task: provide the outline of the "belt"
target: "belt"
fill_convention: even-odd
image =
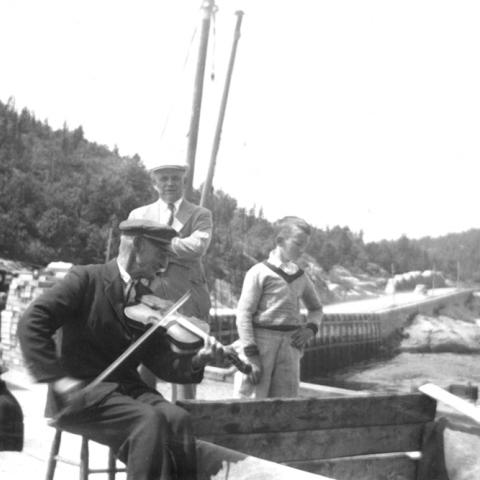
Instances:
[[[258,328],[277,331],[283,331],[285,332],[297,330],[301,326],[299,325],[263,325],[261,326],[254,324],[254,328]]]

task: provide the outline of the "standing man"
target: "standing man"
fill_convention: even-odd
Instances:
[[[168,260],[170,240],[176,235],[174,229],[146,220],[128,220],[120,224],[121,236],[118,257],[107,263],[74,267],[65,277],[31,303],[20,320],[18,333],[26,364],[37,381],[50,383],[53,394],[48,405],[50,413],[57,415],[57,425],[67,431],[82,435],[114,449],[119,459],[125,462],[128,468],[128,480],[168,480],[175,478],[192,480],[196,478],[196,460],[195,445],[190,418],[186,411],[164,399],[162,395],[145,384],[137,372],[138,364],[144,363],[157,375],[167,381],[193,383],[201,381],[205,362],[222,359],[224,351],[211,339],[193,356],[180,356],[171,350],[165,334],[159,328],[145,343],[126,359],[103,381],[89,389],[84,388],[117,359],[137,339],[136,328],[124,315],[124,306],[141,294],[142,285],[138,280],[151,278]],[[58,355],[53,336],[60,328],[61,336]]]
[[[189,288],[192,293],[191,298],[181,310],[184,315],[196,317],[207,321],[211,304],[202,259],[210,244],[213,226],[211,210],[196,205],[183,198],[186,178],[187,165],[176,164],[162,164],[152,169],[151,173],[154,187],[159,195],[158,201],[135,209],[129,214],[129,219],[147,219],[171,226],[179,234],[171,240],[171,255],[168,265],[163,269],[159,270],[149,286],[156,295],[162,298],[174,301],[181,297]],[[180,397],[187,398],[194,398],[194,387],[189,385],[183,385],[178,388]],[[155,386],[155,378],[143,369],[142,376],[151,386]]]

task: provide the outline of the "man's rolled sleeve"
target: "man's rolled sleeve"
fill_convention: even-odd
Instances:
[[[193,259],[202,257],[206,252],[211,242],[213,227],[212,215],[210,211],[204,208],[203,210],[195,221],[195,229],[192,234],[184,238],[178,237],[173,237],[171,244],[172,251],[180,258]]]

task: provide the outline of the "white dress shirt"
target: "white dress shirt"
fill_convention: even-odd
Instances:
[[[170,218],[171,212],[169,208],[167,203],[160,199],[157,200],[158,205],[158,209],[156,211],[158,216],[156,219],[152,218],[150,219],[162,224],[167,225]],[[184,198],[180,198],[180,199],[173,203],[174,207],[174,217],[173,222],[171,226],[178,232],[182,229],[183,225],[176,216],[176,212],[177,213]]]

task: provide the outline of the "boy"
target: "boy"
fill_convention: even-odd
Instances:
[[[237,327],[244,356],[252,366],[252,372],[247,375],[236,372],[234,390],[237,397],[265,398],[270,397],[297,397],[300,380],[300,361],[304,347],[316,334],[322,318],[322,305],[312,283],[302,270],[295,263],[305,251],[311,234],[311,227],[301,218],[290,216],[283,218],[276,223],[276,246],[269,256],[268,260],[254,265],[246,274],[237,310]],[[306,324],[300,312],[300,298],[309,312]]]

